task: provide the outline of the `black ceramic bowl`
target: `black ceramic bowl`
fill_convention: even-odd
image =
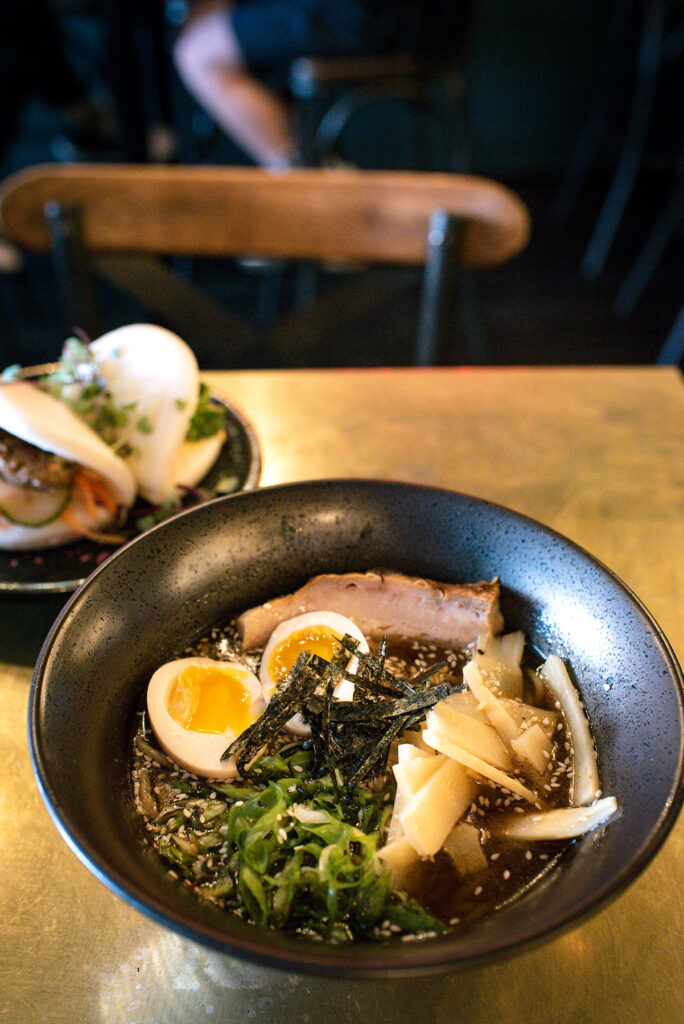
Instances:
[[[388,976],[453,969],[514,952],[572,925],[631,882],[658,850],[674,821],[682,800],[682,673],[662,632],[638,600],[612,573],[575,545],[536,523],[503,508],[456,493],[402,484],[359,480],[311,482],[259,490],[218,500],[184,513],[128,544],[92,575],[69,602],[45,642],[35,670],[29,711],[31,752],[40,787],[55,824],[78,857],[111,889],[164,925],[225,952],[293,970],[352,976]],[[536,648],[571,660],[595,736],[605,794],[616,795],[621,813],[602,833],[585,836],[569,848],[555,870],[518,900],[465,930],[422,943],[331,946],[247,925],[194,896],[174,880],[143,841],[129,782],[130,747],[135,715],[151,672],[161,663],[179,655],[190,641],[237,611],[293,589],[316,573],[385,567],[449,582],[501,577],[502,606],[508,628],[521,628]]]

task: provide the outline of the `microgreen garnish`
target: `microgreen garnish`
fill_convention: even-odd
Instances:
[[[198,402],[194,413],[189,425],[186,437],[187,441],[195,441],[215,435],[221,428],[224,422],[224,410],[212,402],[208,386],[201,381],[199,391]]]
[[[109,444],[115,447],[118,442],[121,430],[128,424],[130,415],[135,408],[136,402],[121,403],[116,401],[101,374],[100,368],[85,337],[70,337],[64,344],[57,369],[39,379],[40,386],[49,393],[70,405],[74,412]]]

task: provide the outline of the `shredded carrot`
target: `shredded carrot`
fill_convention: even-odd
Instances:
[[[83,475],[86,479],[92,495],[106,510],[112,518],[116,515],[118,508],[117,502],[109,488],[101,478],[85,472],[77,475]]]
[[[93,541],[104,544],[123,544],[127,538],[120,534],[113,534],[91,529],[83,525],[67,508],[62,511],[60,518],[76,533]]]
[[[77,471],[74,475],[73,481],[75,486],[83,498],[88,516],[94,521],[97,516],[97,508],[91,478],[81,471]]]

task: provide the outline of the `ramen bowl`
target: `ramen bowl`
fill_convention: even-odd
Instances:
[[[273,487],[219,499],[179,515],[129,543],[101,566],[71,598],[44,643],[33,678],[29,717],[31,756],[41,792],[54,822],[73,852],[110,889],[164,926],[225,953],[293,971],[343,977],[393,977],[452,970],[509,955],[566,930],[618,894],[653,858],[672,826],[682,801],[682,674],[665,637],[642,604],[617,577],[582,549],[545,527],[505,508],[455,492],[383,481],[329,480]],[[522,629],[534,648],[570,661],[595,738],[604,793],[616,796],[620,810],[604,829],[574,840],[549,873],[514,901],[464,927],[425,941],[333,945],[250,924],[199,898],[172,877],[145,839],[141,819],[135,808],[130,775],[133,731],[149,678],[159,665],[177,657],[203,633],[244,609],[294,590],[314,574],[385,568],[442,581],[462,582],[501,578],[501,605],[508,629]]]

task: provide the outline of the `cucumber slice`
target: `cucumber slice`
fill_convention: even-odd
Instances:
[[[69,504],[72,494],[71,486],[43,491],[20,487],[0,481],[0,514],[12,523],[32,527],[39,527],[54,521]]]

